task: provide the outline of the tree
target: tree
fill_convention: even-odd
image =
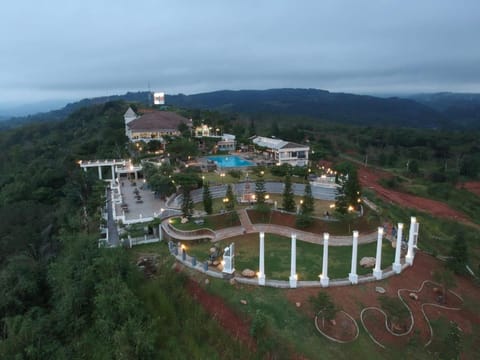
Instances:
[[[351,167],[347,175],[342,174],[338,176],[338,182],[340,186],[336,191],[336,198],[335,211],[342,215],[347,214],[350,210],[350,209],[354,208],[359,204],[359,200],[361,196],[361,187],[358,178],[357,170]]]
[[[253,117],[252,119],[251,117],[249,126],[248,131],[248,136],[250,137],[255,135],[256,133],[255,125]]]
[[[442,303],[446,304],[447,300],[447,292],[449,288],[454,287],[456,283],[455,280],[454,275],[452,271],[446,268],[442,268],[444,269],[435,270],[433,274],[433,278],[435,282],[437,282],[441,285],[442,289]]]
[[[183,197],[181,209],[184,217],[190,217],[192,214],[193,208],[193,204],[194,206],[190,193],[190,188],[186,187],[182,187],[182,191]]]
[[[359,200],[361,196],[361,189],[360,182],[359,182],[357,170],[353,167],[350,172],[348,174],[348,178],[345,185],[345,191],[346,199],[349,205],[351,205],[355,207],[359,203],[358,199]]]
[[[212,197],[210,191],[208,182],[205,182],[203,186],[203,204],[205,212],[210,215],[213,211],[213,204]]]
[[[235,197],[232,188],[231,184],[229,184],[227,185],[226,196],[226,209],[229,211],[233,211],[235,207]]]
[[[176,189],[175,185],[170,177],[158,174],[158,173],[149,178],[148,182],[150,189],[156,193],[160,198],[164,199],[174,193]]]
[[[262,175],[260,175],[256,181],[255,184],[255,193],[256,201],[257,205],[263,205],[265,202],[265,197],[266,193],[265,186],[265,182]]]
[[[314,210],[314,198],[313,198],[311,186],[309,182],[307,182],[305,186],[303,198],[303,201],[301,205],[301,214],[304,215],[309,215],[313,214]]]
[[[454,241],[450,253],[450,257],[447,261],[447,267],[455,273],[461,275],[466,273],[466,266],[468,263],[468,248],[464,232],[460,231]]]
[[[339,187],[336,188],[335,203],[335,210],[338,214],[343,215],[347,214],[348,212],[348,207],[349,205],[346,194],[346,185],[347,179],[345,175],[342,175],[338,177],[338,179]]]
[[[182,160],[187,160],[189,156],[195,156],[198,152],[198,148],[197,143],[188,139],[182,138],[174,138],[166,147],[167,152],[170,153],[171,158],[179,158]]]
[[[313,305],[317,315],[322,317],[322,325],[325,319],[329,320],[333,320],[339,310],[326,292],[320,291],[316,297],[310,295],[309,302]]]
[[[295,204],[294,195],[292,187],[291,177],[289,175],[285,176],[284,184],[283,199],[282,205],[285,211],[291,212],[295,212]]]

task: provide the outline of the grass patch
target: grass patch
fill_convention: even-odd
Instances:
[[[197,224],[192,220],[190,220],[186,223],[182,224],[180,217],[176,218],[172,218],[170,223],[176,228],[180,230],[188,231],[201,229],[206,228],[214,230],[217,230],[229,227],[240,226],[240,222],[238,216],[235,211],[229,213],[207,216],[203,217],[205,223],[201,224]]]
[[[273,234],[265,234],[265,271],[267,278],[279,280],[288,280],[290,273],[291,239]],[[318,277],[322,270],[323,245],[309,243],[297,240],[297,272],[300,280],[319,281]],[[233,242],[235,243],[235,267],[239,272],[246,268],[257,270],[259,265],[259,241],[258,234],[249,234],[227,239],[218,243],[221,249]],[[348,277],[351,265],[351,246],[329,246],[329,275],[331,279]],[[212,243],[206,242],[197,244],[190,244],[186,252],[201,261],[207,260]],[[389,241],[384,240],[382,251],[382,267],[389,267],[394,259],[394,251]],[[372,243],[358,246],[358,261],[365,256],[375,256],[376,250],[376,243]],[[358,275],[372,274],[372,269],[364,269],[357,265]]]
[[[369,216],[371,210],[366,209],[363,216],[355,218],[349,223],[345,221],[327,221],[320,219],[314,219],[312,225],[304,229],[298,229],[300,230],[310,232],[321,235],[326,231],[332,235],[351,235],[353,230],[357,230],[361,233],[369,233],[376,230],[376,229],[380,224],[379,218],[373,218]],[[263,214],[253,210],[248,210],[248,214],[252,223],[254,224],[263,223],[269,223],[279,225],[288,226],[293,228],[297,228],[295,224],[296,216],[292,214],[281,213],[277,211],[273,211],[269,214],[268,219]]]

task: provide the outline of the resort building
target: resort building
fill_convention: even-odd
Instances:
[[[306,166],[308,163],[308,159],[309,147],[304,145],[299,144],[278,139],[257,136],[252,139],[252,141],[255,145],[263,150],[266,155],[278,165],[287,164],[294,166]]]
[[[164,142],[163,136],[179,136],[180,132],[178,128],[182,124],[186,124],[187,126],[191,126],[191,121],[173,112],[165,111],[150,111],[140,116],[135,113],[130,107],[124,115],[126,136],[133,142],[140,141],[148,142],[152,140],[156,140]]]
[[[194,137],[200,138],[201,137],[212,137],[217,138],[222,137],[218,134],[220,134],[220,130],[219,128],[213,129],[213,128],[208,126],[208,125],[203,124],[194,128]]]
[[[217,142],[217,150],[220,151],[235,151],[236,147],[236,140],[235,135],[224,133],[221,140]]]

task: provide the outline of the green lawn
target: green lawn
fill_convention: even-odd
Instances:
[[[182,224],[180,217],[170,219],[170,223],[177,229],[187,231],[192,230],[196,230],[204,228],[215,230],[241,225],[239,220],[238,215],[234,212],[224,214],[207,216],[203,217],[204,223],[200,225],[198,225],[192,220],[186,223]]]
[[[271,234],[265,234],[265,270],[267,278],[287,281],[290,274],[291,239]],[[319,280],[318,276],[322,271],[323,246],[297,240],[297,272],[299,279],[312,281]],[[219,248],[224,248],[233,241],[236,247],[235,266],[239,272],[246,268],[258,271],[259,257],[259,241],[258,234],[249,234],[228,239],[218,243]],[[345,246],[339,247],[329,246],[329,277],[332,279],[347,278],[351,265],[351,246]],[[208,259],[209,248],[213,246],[209,241],[197,244],[189,244],[187,251],[189,255],[195,256],[201,261]],[[394,258],[394,251],[389,241],[384,240],[382,254],[382,267],[390,266]],[[375,257],[376,249],[376,243],[360,245],[358,249],[358,261],[365,256]],[[357,265],[357,271],[359,275],[370,274],[373,269],[364,269]]]

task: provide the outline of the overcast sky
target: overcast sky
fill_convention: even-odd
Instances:
[[[0,30],[0,104],[30,102],[53,99],[76,99],[150,89],[170,93],[193,93],[224,89],[262,89],[284,87],[307,87],[358,93],[403,93],[445,91],[480,92],[480,1],[408,0],[391,1],[387,0],[271,0],[205,1],[159,0],[5,0],[2,4]]]

